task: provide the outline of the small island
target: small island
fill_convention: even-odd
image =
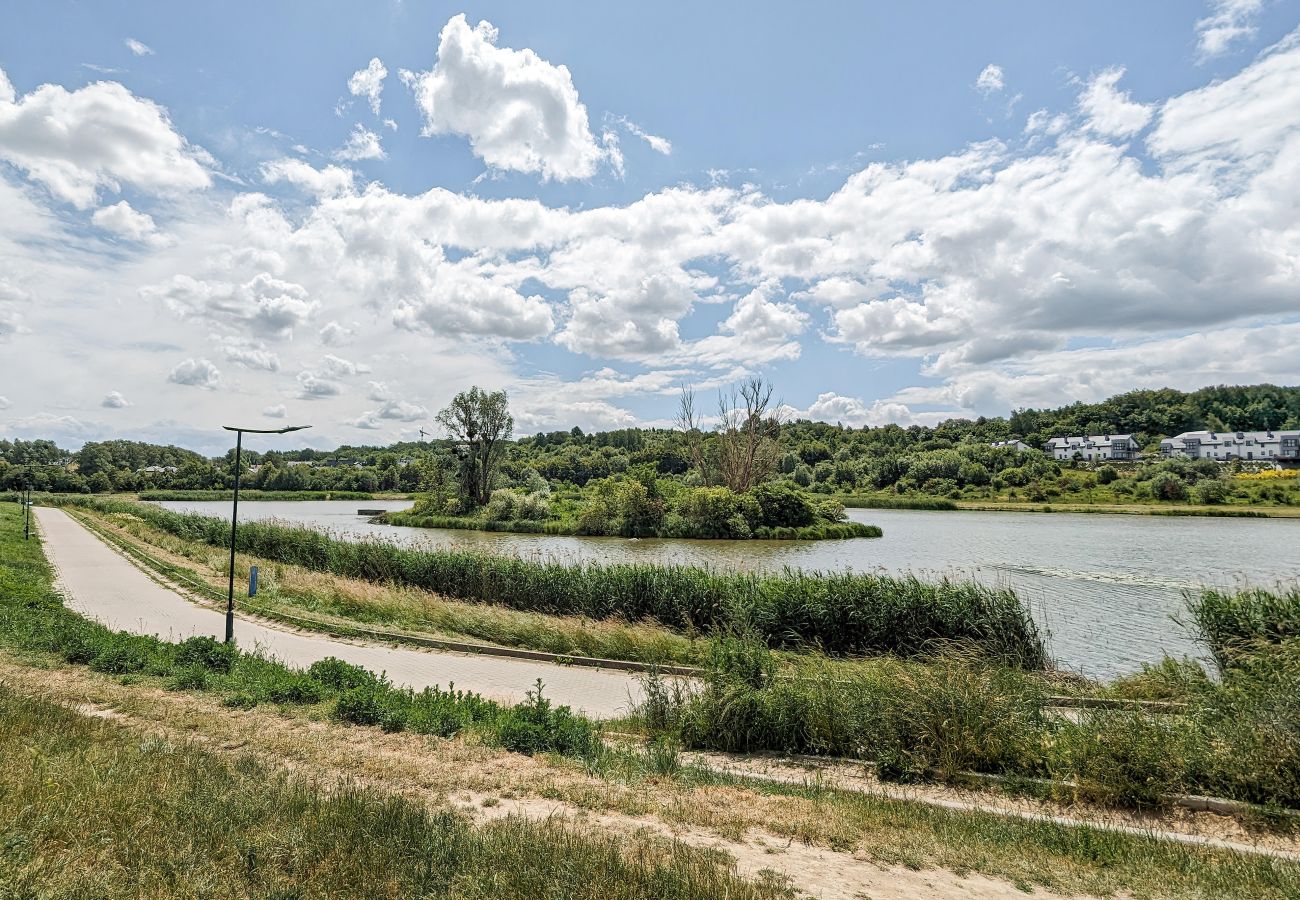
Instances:
[[[453,454],[427,474],[426,487],[411,510],[382,514],[375,519],[392,525],[568,535],[744,540],[804,540],[881,537],[880,527],[847,521],[844,504],[831,497],[814,497],[789,480],[778,480],[780,415],[773,407],[771,386],[755,378],[721,400],[717,426],[705,432],[696,413],[693,394],[683,393],[676,440],[681,452],[623,464],[619,470],[598,478],[554,484],[533,466],[520,465],[507,454],[514,425],[505,392],[474,389],[460,393],[438,416],[438,423],[450,435]]]

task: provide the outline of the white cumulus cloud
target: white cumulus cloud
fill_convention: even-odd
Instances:
[[[161,239],[153,218],[147,214],[136,210],[126,201],[121,201],[116,204],[99,209],[92,216],[92,223],[106,231],[135,242],[149,242]]]
[[[0,158],[26,173],[29,178],[44,185],[55,196],[83,209],[94,205],[102,190],[117,192],[127,185],[152,193],[186,191],[209,186],[212,178],[203,164],[208,155],[194,148],[175,130],[164,108],[149,100],[137,97],[119,83],[103,81],[70,91],[59,85],[46,84],[19,98],[7,78],[0,71]]]
[[[381,96],[384,82],[389,72],[378,57],[371,59],[367,67],[354,72],[348,81],[348,89],[352,95],[366,98],[374,115],[378,116],[381,108]]]
[[[419,73],[403,71],[401,76],[412,89],[424,115],[426,135],[457,134],[467,137],[473,152],[493,168],[539,174],[544,179],[566,180],[591,178],[606,153],[591,132],[587,110],[581,100],[565,65],[554,65],[527,48],[520,50],[497,47],[498,29],[484,20],[471,29],[463,13],[452,18],[441,31],[436,63],[430,71]]]
[[[980,72],[975,83],[976,90],[987,96],[993,93],[1001,92],[1005,86],[1005,78],[1003,69],[998,65],[990,63]]]
[[[181,385],[197,387],[213,390],[219,385],[221,376],[220,372],[214,364],[205,358],[189,358],[176,365],[168,375],[168,381]]]
[[[353,129],[346,144],[334,152],[334,158],[345,161],[373,160],[382,160],[387,158],[387,154],[383,149],[380,136],[376,133],[357,123]]]
[[[1133,101],[1128,92],[1119,90],[1117,86],[1125,71],[1124,67],[1111,67],[1097,74],[1089,81],[1079,100],[1080,111],[1086,116],[1089,127],[1104,136],[1127,137],[1139,131],[1147,125],[1153,114],[1153,107]]]
[[[137,39],[129,37],[123,42],[135,56],[139,56],[154,55],[154,51],[147,45]]]

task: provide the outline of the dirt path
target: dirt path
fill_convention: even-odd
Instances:
[[[395,683],[416,688],[450,683],[497,700],[515,702],[523,699],[526,691],[540,678],[550,699],[599,718],[626,713],[632,701],[641,699],[639,680],[625,673],[566,667],[528,661],[392,647],[292,631],[236,617],[235,637],[243,648],[256,647],[290,665],[305,666],[331,655],[378,672],[386,672]],[[156,582],[58,508],[34,508],[44,538],[46,554],[57,573],[57,584],[72,609],[115,628],[180,640],[195,634],[224,635],[224,614],[195,604]]]

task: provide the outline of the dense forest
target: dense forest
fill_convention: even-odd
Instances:
[[[1020,409],[1003,418],[951,419],[933,427],[892,425],[858,428],[804,420],[779,422],[767,417],[763,439],[771,443],[770,477],[813,493],[848,495],[877,494],[1040,500],[1085,492],[1090,499],[1188,500],[1200,497],[1212,502],[1221,492],[1207,467],[1154,459],[1161,437],[1202,428],[1221,430],[1300,428],[1300,387],[1258,385],[1209,387],[1189,393],[1169,389],[1134,391],[1091,404],[1078,403],[1054,409]],[[590,434],[576,428],[503,441],[491,486],[529,495],[552,490],[577,501],[610,496],[615,484],[638,479],[654,494],[658,478],[670,495],[676,482],[689,488],[730,486],[743,493],[753,485],[734,485],[715,472],[729,443],[724,431],[630,428]],[[0,489],[11,490],[29,483],[38,490],[93,492],[229,488],[233,481],[233,450],[213,460],[181,448],[121,440],[91,442],[72,453],[46,440],[0,440]],[[466,514],[453,500],[465,449],[454,440],[442,439],[381,446],[343,446],[330,451],[308,449],[245,453],[244,486],[271,491],[426,492],[452,505],[441,513]],[[1134,470],[1120,466],[1118,475],[1059,465],[1041,453],[989,447],[990,442],[1018,438],[1037,448],[1054,435],[1132,433],[1150,460]],[[1242,495],[1250,498],[1288,502],[1290,496],[1272,484]]]

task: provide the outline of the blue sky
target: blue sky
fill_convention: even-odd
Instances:
[[[209,422],[223,417],[311,419],[314,442],[381,442],[414,433],[456,390],[475,382],[510,389],[521,429],[664,422],[682,382],[711,390],[752,373],[771,377],[795,413],[851,424],[924,421],[1092,399],[1129,388],[1242,380],[1300,381],[1290,342],[1297,326],[1295,183],[1286,177],[1300,124],[1296,31],[1300,3],[1282,0],[1047,4],[1042,3],[772,4],[287,4],[39,3],[8,9],[0,41],[0,199],[10,211],[0,233],[0,433],[79,441],[121,434],[209,446]],[[60,363],[34,378],[20,359],[36,357]]]

